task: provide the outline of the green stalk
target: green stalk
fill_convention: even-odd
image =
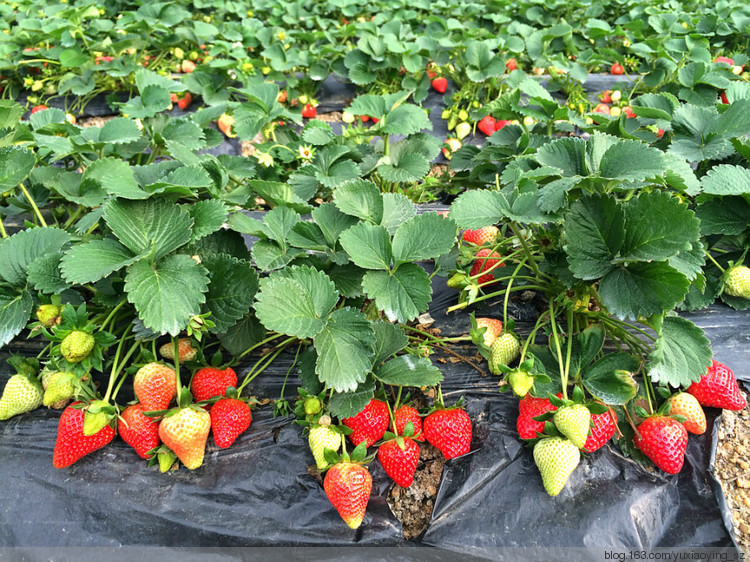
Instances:
[[[556,350],[561,378],[562,381],[564,375],[564,366],[562,354],[554,314],[554,306],[552,302],[550,302],[550,318],[551,326],[556,347]],[[567,400],[567,386],[566,381],[563,380],[562,389],[563,398]]]
[[[236,357],[235,362],[239,362],[242,358],[259,347],[277,338],[282,336],[284,334],[275,333],[275,335],[269,337],[263,340],[252,346],[246,350]]]
[[[722,267],[713,257],[710,253],[711,252],[705,252],[705,254],[714,265],[723,273],[725,272],[725,268]]]
[[[505,292],[503,312],[503,325],[505,326],[507,323],[507,312],[510,295],[512,291],[512,286],[515,280],[515,277],[524,265],[529,258],[525,258],[521,260],[512,274]]]
[[[20,183],[19,186],[24,195],[27,199],[29,203],[34,211],[34,213],[43,227],[47,227],[48,226],[35,202],[31,195],[26,188],[23,183]]]
[[[248,373],[242,383],[237,389],[239,394],[241,393],[242,389],[271,364],[286,347],[290,343],[294,342],[298,338],[291,337],[281,343],[276,351],[261,358]]]
[[[129,350],[123,358],[119,365],[118,370],[118,374],[123,371],[122,365],[123,367],[135,351],[140,346],[140,342],[135,342],[133,346]],[[111,396],[112,400],[114,401],[119,391],[127,377],[121,377],[114,390]],[[106,401],[109,396],[110,389],[108,387],[108,396],[104,398]]]
[[[127,338],[127,334],[132,330],[132,324],[126,330],[119,342],[113,361],[112,367],[105,396],[103,401],[108,402],[111,395],[116,377],[118,373],[118,368],[119,358],[124,344]]]
[[[541,321],[545,316],[549,314],[549,311],[544,311],[538,318],[536,322],[535,326],[529,336],[526,340],[522,349],[520,358],[519,363],[523,363],[525,359],[529,346],[534,344],[536,339],[536,335],[539,329],[547,323]]]
[[[127,299],[124,299],[118,303],[112,310],[102,323],[99,331],[103,331],[107,325],[113,318],[118,311],[127,301]]]
[[[3,238],[8,238],[8,234],[7,234],[6,230],[2,221],[2,217],[0,217],[0,234],[2,237]]]

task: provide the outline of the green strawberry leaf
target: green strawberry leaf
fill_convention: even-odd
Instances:
[[[20,231],[0,242],[0,277],[12,285],[23,286],[26,282],[29,266],[37,259],[51,253],[56,253],[70,240],[70,235],[63,230],[53,227],[41,227]]]
[[[28,177],[36,164],[36,157],[34,153],[21,148],[13,147],[0,148],[0,191],[4,192],[13,190]]]
[[[686,295],[690,284],[687,278],[677,270],[664,263],[656,262],[651,263],[641,262],[634,262],[625,267],[612,270],[602,278],[599,291],[603,303],[611,313],[621,318],[636,318],[640,316],[649,316],[673,309]]]
[[[88,192],[96,190],[104,190],[107,194],[126,199],[147,199],[150,194],[140,188],[135,178],[133,170],[125,161],[113,158],[103,158],[95,161],[87,167],[81,178],[79,192]]]
[[[129,267],[125,279],[125,289],[129,301],[134,304],[145,327],[157,333],[175,336],[185,329],[191,317],[200,313],[200,307],[206,301],[205,293],[209,283],[209,279],[206,270],[188,255],[174,254],[152,264],[149,259],[142,259]]]
[[[726,196],[731,195],[745,195],[750,193],[750,170],[737,166],[723,164],[713,167],[701,180],[701,185],[703,192],[709,194]]]
[[[240,260],[225,254],[216,254],[203,260],[202,264],[208,271],[210,280],[202,313],[211,312],[210,320],[216,325],[210,330],[215,333],[225,333],[250,311],[259,285],[258,275],[250,263],[244,260]]]
[[[140,259],[143,255],[135,255],[127,248],[111,237],[98,240],[93,240],[75,245],[63,255],[60,266],[63,278],[71,284],[82,284],[95,282],[106,277],[111,273],[131,264]]]
[[[221,229],[227,218],[228,210],[226,206],[223,202],[216,200],[204,200],[197,202],[189,207],[190,214],[193,219],[193,227],[191,241],[192,243]]]
[[[565,250],[568,256],[568,263],[573,274],[580,279],[587,280],[596,279],[604,275],[612,269],[612,262],[625,240],[624,212],[613,197],[594,195],[582,199],[572,204],[564,222],[564,229],[566,233],[567,243]]]
[[[321,382],[339,392],[350,392],[356,389],[360,383],[364,382],[367,374],[370,370],[374,353],[375,336],[372,324],[363,313],[347,307],[331,313],[322,329],[314,338],[315,347],[318,354],[316,371]]]
[[[103,125],[99,134],[99,142],[113,144],[123,144],[135,141],[140,139],[142,134],[135,121],[127,118],[118,117],[111,120]]]
[[[313,208],[299,197],[288,183],[262,180],[251,180],[247,183],[254,191],[268,203],[274,206],[280,205],[284,205],[291,208],[298,213],[308,213]]]
[[[264,230],[266,234],[270,239],[275,241],[284,249],[286,245],[286,238],[294,226],[301,220],[300,215],[290,208],[285,206],[277,206],[266,214],[264,218],[265,227]]]
[[[277,243],[271,240],[259,240],[252,246],[252,257],[257,267],[263,271],[269,271],[281,269],[299,257],[305,255],[305,251],[297,248],[283,248]]]
[[[385,227],[364,222],[360,222],[342,233],[340,237],[341,246],[349,255],[351,260],[357,265],[366,269],[383,270],[389,271],[392,259],[392,253],[390,237]]]
[[[112,200],[105,205],[104,218],[109,227],[122,244],[138,255],[154,252],[154,259],[158,260],[190,241],[193,221],[188,211],[182,207],[160,199],[151,199],[143,201]]]
[[[366,294],[375,301],[377,308],[384,313],[390,321],[407,322],[414,319],[427,309],[431,298],[432,290],[429,278],[425,270],[413,263],[407,263],[400,266],[393,272],[381,271],[368,271],[363,278],[362,287]]]
[[[312,212],[312,216],[316,223],[320,228],[324,236],[329,247],[334,248],[339,238],[340,234],[358,222],[356,218],[348,214],[342,213],[332,201],[315,208]],[[410,206],[413,207],[410,202]]]
[[[416,210],[413,203],[404,195],[396,193],[385,193],[383,196],[383,216],[380,224],[385,227],[389,234],[393,235],[402,224],[416,215]]]
[[[24,290],[20,292],[9,287],[0,287],[0,347],[10,343],[25,327],[31,315],[34,305],[34,301],[32,296],[28,291]]]
[[[609,405],[623,405],[633,399],[637,393],[638,386],[632,376],[639,368],[641,363],[634,357],[626,353],[613,353],[604,356],[588,368],[583,375],[583,383],[587,390],[596,398]]]
[[[393,239],[393,256],[396,264],[433,259],[448,253],[455,243],[458,229],[453,219],[442,217],[433,212],[419,215],[412,218],[403,223],[397,230]]]
[[[378,224],[382,221],[383,215],[383,199],[379,189],[370,181],[360,179],[357,179],[346,182],[335,189],[333,195],[335,204],[341,212],[373,223]]]
[[[254,315],[248,314],[223,333],[219,333],[218,337],[223,347],[233,355],[237,357],[267,336],[264,328]]]
[[[273,273],[261,281],[260,290],[256,297],[255,309],[258,318],[266,328],[288,335],[303,338],[313,337],[323,329],[329,315],[340,298],[334,284],[325,273],[306,267],[293,266],[287,269]]]
[[[409,104],[403,104],[388,112],[384,119],[385,124],[381,129],[382,132],[387,134],[408,135],[414,134],[426,129],[432,131],[432,124],[423,109],[415,105]]]
[[[700,223],[693,212],[677,198],[666,192],[643,193],[629,201],[625,207],[626,228],[624,241],[620,250],[619,261],[660,261],[668,259],[681,251],[690,250],[692,244],[697,243],[700,237]]]
[[[375,377],[382,383],[394,386],[408,386],[415,387],[434,386],[443,380],[443,376],[441,372],[429,359],[410,355],[402,355],[385,362],[375,373]]]
[[[65,280],[61,276],[59,265],[62,256],[58,253],[52,253],[41,257],[30,264],[28,268],[28,282],[36,290],[48,294],[58,294],[71,287]]]
[[[504,216],[504,207],[501,194],[495,191],[481,190],[467,190],[459,196],[451,206],[449,215],[462,229],[476,229],[497,224]]]
[[[364,409],[374,396],[375,386],[375,380],[371,377],[367,377],[365,382],[359,384],[353,392],[335,392],[328,403],[328,409],[331,414],[341,419],[355,416]]]
[[[335,138],[335,134],[329,124],[316,120],[310,120],[307,124],[302,132],[302,140],[306,143],[318,146],[322,146],[327,144]]]
[[[712,363],[712,351],[710,343],[703,330],[692,322],[686,319],[674,316],[669,316],[663,320],[662,328],[649,359],[647,366],[647,372],[653,382],[677,388],[681,387],[686,388],[691,384],[698,381]]]
[[[408,338],[405,333],[403,328],[396,324],[392,324],[382,320],[378,320],[373,323],[376,338],[375,349],[375,354],[373,358],[373,369],[377,367],[384,361],[405,348],[408,344]]]

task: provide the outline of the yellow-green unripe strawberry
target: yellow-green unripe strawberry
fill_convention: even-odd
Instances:
[[[550,496],[557,496],[565,485],[570,475],[580,463],[580,450],[570,441],[560,437],[543,438],[535,444],[533,454],[534,460],[541,474],[544,487]]]
[[[305,399],[303,406],[306,415],[314,415],[320,412],[322,408],[322,404],[320,400],[316,397],[312,396]]]
[[[516,336],[509,332],[503,332],[495,341],[491,347],[491,354],[488,362],[490,371],[495,375],[503,374],[498,365],[509,365],[520,353],[520,344]]]
[[[95,344],[94,336],[86,332],[78,330],[74,330],[64,338],[61,344],[61,353],[69,363],[78,363],[87,358],[93,349]]]
[[[38,321],[44,326],[49,328],[59,323],[61,308],[52,304],[44,304],[37,308],[36,314]]]
[[[569,406],[565,406],[557,410],[553,419],[554,423],[558,430],[570,440],[579,449],[584,447],[589,433],[591,417],[590,411],[583,404],[574,404]]]
[[[71,373],[58,371],[43,375],[44,377],[44,385],[43,404],[48,407],[54,407],[62,403],[63,405],[74,396],[75,392],[74,379],[75,381],[75,375]]]
[[[515,369],[508,374],[507,381],[515,395],[522,398],[528,394],[534,384],[534,377],[524,370],[519,369]]]
[[[750,299],[750,267],[742,265],[737,265],[728,269],[724,275],[724,292],[731,296]]]
[[[329,463],[325,460],[324,451],[327,448],[338,452],[341,445],[341,435],[337,432],[327,426],[312,426],[309,431],[309,445],[315,459],[318,469],[324,469]]]
[[[90,436],[94,435],[104,428],[110,421],[110,417],[101,408],[109,405],[108,403],[102,400],[92,401],[84,415],[83,432],[84,436]]]
[[[472,129],[470,124],[466,122],[461,122],[456,125],[455,132],[458,139],[460,140],[464,138],[470,134]]]
[[[34,377],[29,376],[25,374],[16,374],[9,378],[0,400],[0,420],[6,420],[13,416],[27,412],[37,408],[42,405],[43,389],[40,382]]]

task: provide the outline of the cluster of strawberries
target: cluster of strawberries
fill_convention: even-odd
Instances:
[[[354,529],[359,527],[364,517],[372,486],[372,479],[366,466],[365,450],[378,444],[377,458],[388,475],[401,487],[411,487],[419,461],[420,451],[418,443],[426,441],[439,449],[447,460],[469,452],[472,434],[471,420],[464,410],[457,407],[445,408],[438,404],[423,420],[417,408],[404,404],[399,407],[392,414],[390,406],[386,402],[373,398],[361,412],[352,417],[341,419],[344,428],[332,425],[330,416],[324,415],[314,417],[317,421],[309,426],[309,444],[318,468],[327,471],[324,480],[324,488],[326,495],[348,526]],[[321,410],[318,398],[309,398],[305,407],[314,416]],[[345,452],[344,433],[356,448],[351,457]],[[335,455],[342,448],[344,453],[339,457]]]

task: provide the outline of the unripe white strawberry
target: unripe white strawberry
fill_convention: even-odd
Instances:
[[[750,299],[750,268],[744,265],[735,265],[727,270],[724,275],[724,292],[731,296]]]

